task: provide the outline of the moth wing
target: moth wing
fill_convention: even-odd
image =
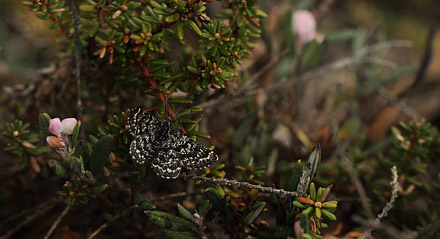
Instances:
[[[180,175],[181,169],[180,165],[179,160],[176,155],[176,152],[172,149],[163,147],[159,149],[157,153],[157,157],[152,161],[151,167],[156,174],[163,178],[170,179],[174,179],[178,177]]]
[[[155,133],[162,123],[158,118],[151,114],[144,111],[140,108],[132,108],[134,109],[130,109],[129,113],[128,120],[129,131],[131,135],[135,136],[135,137],[140,135],[149,134],[151,135]]]
[[[212,151],[198,143],[194,141],[189,137],[178,131],[170,130],[170,135],[168,141],[167,140],[168,147],[172,148],[176,153],[177,157],[180,161],[180,164],[184,167],[190,169],[199,169],[204,168],[214,162],[218,160],[218,156]]]
[[[131,156],[135,162],[140,164],[144,164],[153,158],[155,158],[156,152],[155,147],[151,144],[151,140],[149,135],[140,135],[142,136],[138,136],[131,142],[129,151]]]

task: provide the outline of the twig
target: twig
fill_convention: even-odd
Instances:
[[[238,95],[241,94],[242,91],[250,86],[263,75],[268,71],[275,65],[281,61],[289,52],[289,49],[284,49],[275,55],[270,61],[254,74],[249,78],[249,79],[241,88],[236,94]]]
[[[54,204],[50,204],[43,208],[39,209],[33,214],[28,216],[19,223],[13,228],[7,232],[7,233],[0,237],[0,239],[7,239],[11,238],[11,236],[23,227],[32,221],[39,216],[43,214],[55,206],[55,202]]]
[[[134,209],[132,208],[137,208],[140,206],[136,205],[133,205],[125,209],[110,219],[110,220],[103,224],[88,237],[88,239],[92,239],[99,234],[102,230],[106,228],[109,224],[110,223],[118,218],[128,211]]]
[[[261,192],[272,193],[282,196],[289,196],[294,197],[298,196],[297,192],[288,191],[281,189],[276,189],[272,187],[267,187],[259,185],[255,185],[247,182],[240,182],[235,180],[211,178],[202,176],[192,175],[181,174],[180,177],[186,180],[190,179],[198,181],[199,180],[205,182],[209,182],[218,185],[224,185],[231,186],[244,187],[252,189],[255,189]]]
[[[392,188],[391,193],[391,197],[389,201],[383,209],[381,213],[379,214],[375,220],[378,224],[382,218],[386,217],[389,211],[393,208],[395,200],[397,199],[398,195],[398,178],[397,167],[393,166],[391,170],[392,172],[392,180],[390,184],[391,184]],[[363,234],[362,239],[365,239],[370,238],[371,232],[374,228],[370,227]]]
[[[423,57],[418,71],[415,79],[413,83],[408,89],[412,89],[413,88],[422,81],[425,77],[427,69],[431,62],[433,53],[433,42],[436,30],[435,26],[431,26],[428,36],[426,40],[426,44]],[[403,96],[408,90],[401,95]]]
[[[361,181],[355,172],[353,166],[350,161],[347,157],[344,152],[346,147],[342,145],[340,141],[337,136],[335,139],[337,147],[337,153],[344,163],[347,171],[361,199],[361,203],[363,208],[369,219],[373,219],[374,217],[365,189],[362,184]],[[334,132],[338,132],[337,122],[333,122],[333,124],[332,124]]]
[[[394,227],[388,224],[382,223],[375,220],[371,220],[365,219],[357,215],[353,215],[353,221],[354,221],[372,228],[383,230],[393,238],[398,239],[413,239],[418,238],[418,233],[414,231],[410,231],[402,232]]]
[[[71,0],[71,5],[73,12],[73,16],[74,24],[73,22],[74,36],[74,42],[75,48],[74,46],[75,56],[75,73],[77,88],[77,103],[78,119],[82,119],[82,104],[81,83],[81,67],[80,46],[80,40],[78,31],[79,19],[78,13],[77,9],[73,0]]]
[[[2,223],[3,225],[9,221],[11,221],[21,217],[32,212],[46,207],[57,202],[61,201],[60,198],[57,197],[46,201],[36,206],[26,210],[22,211],[11,216],[3,220]],[[50,206],[52,207],[54,205]]]
[[[75,199],[73,199],[71,204],[67,206],[66,207],[63,211],[59,216],[55,222],[54,222],[49,230],[46,234],[44,238],[45,239],[49,239],[52,234],[59,224],[64,217],[68,212],[74,203],[75,201]]]
[[[376,91],[384,98],[390,103],[397,107],[400,111],[410,118],[413,119],[419,119],[423,117],[414,109],[408,105],[406,104],[398,98],[393,96],[385,86],[381,84],[380,84],[376,87]]]
[[[162,201],[170,199],[178,198],[196,194],[203,193],[203,191],[201,190],[196,190],[198,191],[184,192],[180,192],[167,195],[156,198],[151,200],[153,202],[158,201]]]
[[[214,106],[223,102],[229,100],[245,96],[249,96],[265,92],[274,92],[282,87],[286,87],[292,84],[299,84],[329,72],[338,70],[358,64],[359,60],[370,53],[392,48],[396,48],[411,47],[411,42],[402,40],[393,41],[381,42],[361,49],[353,56],[345,57],[304,73],[300,75],[294,80],[288,79],[286,78],[277,82],[270,86],[265,88],[260,87],[256,88],[250,84],[246,84],[245,87],[240,88],[237,93],[232,93],[231,95],[207,101],[196,106],[197,107],[205,108]],[[256,80],[266,71],[271,68],[266,66],[260,71],[255,74]],[[268,64],[272,66],[285,56],[281,55],[271,60]]]

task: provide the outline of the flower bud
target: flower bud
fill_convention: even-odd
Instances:
[[[64,148],[65,147],[65,143],[60,139],[54,136],[48,136],[46,139],[46,140],[50,147],[60,149],[60,148]]]

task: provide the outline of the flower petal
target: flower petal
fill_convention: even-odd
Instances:
[[[54,119],[50,119],[49,124],[49,131],[55,135],[59,137],[63,129],[63,124],[62,126],[61,122],[59,118],[52,118]]]
[[[310,12],[306,10],[300,10],[295,12],[292,16],[292,26],[294,27],[294,31],[298,36],[302,44],[306,43],[316,38],[317,36],[316,25],[316,21],[314,15]]]
[[[62,132],[63,133],[69,135],[71,135],[72,134],[75,127],[77,123],[77,120],[74,118],[65,118],[67,119],[63,119],[61,123],[63,127]]]

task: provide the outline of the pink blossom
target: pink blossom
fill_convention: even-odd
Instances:
[[[294,32],[297,34],[301,43],[304,44],[316,38],[317,37],[316,22],[314,15],[309,11],[305,10],[297,10],[292,16],[292,24]]]
[[[69,136],[72,135],[74,129],[78,121],[74,118],[67,118],[62,120],[61,122],[59,118],[54,118],[49,120],[49,131],[55,135],[56,136],[47,136],[46,140],[50,147],[56,148],[59,150],[65,151],[68,150],[70,144],[70,140],[71,140]]]
[[[54,119],[50,119],[49,124],[49,131],[58,137],[60,138],[63,127],[59,118],[52,118]]]
[[[67,135],[71,135],[77,123],[77,120],[74,118],[69,118],[63,119],[61,122],[59,118],[54,118],[49,121],[49,131],[58,137],[62,136],[61,135],[61,133],[63,133]]]
[[[72,134],[75,127],[77,123],[77,120],[74,118],[65,118],[67,119],[63,119],[61,123],[62,125],[62,133],[69,135],[71,135]]]

